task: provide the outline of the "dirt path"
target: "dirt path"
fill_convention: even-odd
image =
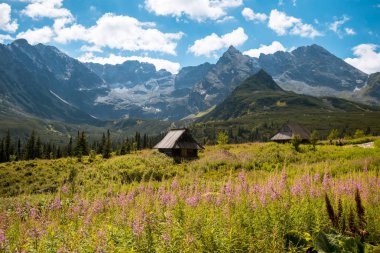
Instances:
[[[364,148],[374,148],[374,142],[370,142],[361,144],[353,145],[356,146]]]

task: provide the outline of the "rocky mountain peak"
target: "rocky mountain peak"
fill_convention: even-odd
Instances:
[[[257,73],[247,78],[237,89],[244,90],[248,92],[253,91],[269,91],[267,90],[274,91],[282,91],[282,89],[277,85],[273,79],[267,72],[262,69],[260,69]]]
[[[26,39],[24,39],[20,38],[22,39],[17,39],[11,43],[11,45],[16,46],[22,47],[26,46],[30,46],[30,45]]]

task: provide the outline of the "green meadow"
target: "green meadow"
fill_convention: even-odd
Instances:
[[[310,145],[301,145],[299,153],[289,144],[260,143],[208,146],[201,152],[198,160],[176,163],[164,155],[152,150],[144,150],[122,156],[114,156],[109,159],[83,157],[80,162],[75,158],[63,158],[55,160],[37,160],[13,162],[0,164],[0,252],[380,252],[380,147],[366,148],[359,147],[353,142],[348,146],[318,145],[315,150]]]

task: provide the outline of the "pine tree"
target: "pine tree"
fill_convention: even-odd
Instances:
[[[35,148],[34,152],[35,156],[35,158],[42,158],[41,149],[42,145],[41,142],[40,137],[38,137],[34,148]]]
[[[136,150],[140,150],[141,148],[141,140],[140,133],[138,132],[136,132],[135,136]]]
[[[105,146],[103,148],[103,158],[104,158],[108,159],[111,155],[111,141],[110,132],[111,131],[107,130],[107,138],[105,144]]]
[[[126,152],[127,154],[131,153],[131,145],[129,139],[127,138],[125,142]]]
[[[73,146],[72,138],[71,136],[67,147],[67,156],[69,156],[69,157],[73,155],[73,149],[72,144]]]
[[[86,137],[84,130],[81,134],[80,141],[81,148],[83,156],[84,155],[88,155],[89,153],[88,149],[88,145]]]
[[[30,137],[28,140],[25,150],[25,160],[27,160],[34,159],[35,157],[35,152],[34,154],[35,148],[35,133],[33,130]]]
[[[147,148],[147,136],[145,133],[143,136],[143,144],[142,148],[145,149]]]
[[[1,139],[0,146],[0,162],[5,162],[5,158],[4,143],[4,139]]]
[[[22,159],[21,154],[21,142],[20,138],[18,138],[17,147],[17,160],[21,160]]]
[[[8,129],[7,133],[4,143],[4,158],[6,162],[10,161],[11,149],[11,141],[10,132]]]
[[[104,132],[102,136],[101,142],[98,149],[98,154],[103,154],[103,148],[105,147],[106,143],[106,138]]]
[[[75,149],[74,154],[76,155],[74,156],[81,157],[82,157],[83,154],[81,148],[80,141],[81,143],[80,139],[81,135],[80,137],[80,133],[78,130],[77,135]]]

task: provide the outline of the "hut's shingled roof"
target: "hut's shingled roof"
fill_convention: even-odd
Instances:
[[[300,136],[302,140],[309,140],[310,138],[310,131],[304,127],[299,124],[295,123],[287,123],[289,124],[285,124],[277,134],[270,139],[273,141],[281,141],[288,140],[292,139],[293,135],[298,135]]]
[[[196,142],[187,131],[187,129],[172,129],[174,130],[170,130],[167,134],[159,143],[154,146],[155,149],[203,149],[203,147]],[[180,138],[184,136],[185,138]]]

